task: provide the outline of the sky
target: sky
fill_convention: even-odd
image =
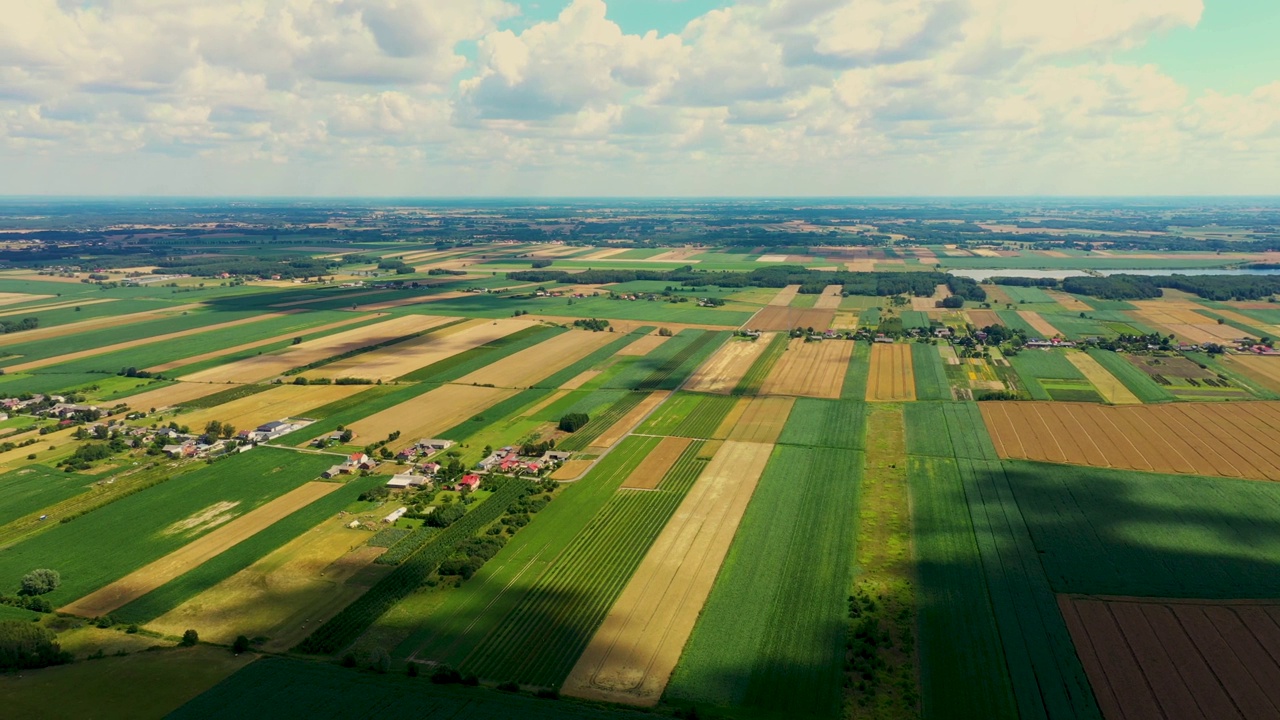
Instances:
[[[532,196],[659,196],[1280,195],[1280,3],[1275,0],[96,0],[0,0],[0,195],[358,196],[399,197]]]

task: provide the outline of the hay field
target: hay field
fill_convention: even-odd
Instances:
[[[186,357],[167,363],[147,368],[150,372],[159,373],[216,358],[252,349],[290,340],[301,335],[320,333],[355,323],[366,321],[367,317],[359,316],[354,316],[336,322],[282,334],[277,336],[258,341],[225,348],[193,356]]]
[[[801,285],[788,285],[777,292],[777,294],[769,301],[769,305],[776,306],[789,306],[798,293]]]
[[[607,429],[591,443],[590,448],[597,450],[602,450],[611,447],[624,437],[670,395],[670,391],[658,391],[650,394]]]
[[[4,292],[0,292],[0,306],[8,305],[45,299],[53,296],[45,294],[35,294]]]
[[[1270,718],[1280,716],[1280,666],[1273,649],[1280,645],[1280,606],[1271,601],[1217,602],[1129,598],[1105,599],[1059,595],[1059,606],[1104,718]]]
[[[522,319],[506,318],[497,320],[479,319],[462,323],[434,333],[339,361],[308,372],[307,376],[337,378],[347,376],[390,381],[450,357],[536,325],[536,323]]]
[[[1091,356],[1083,352],[1069,352],[1065,356],[1087,379],[1108,403],[1119,405],[1128,404],[1141,404],[1141,400],[1113,375]]]
[[[1088,403],[1030,402],[1021,403],[989,402],[980,404],[984,420],[1000,457],[1168,473],[1183,473],[1280,481],[1280,402],[1205,403],[1129,406],[1106,406]]]
[[[842,294],[843,290],[843,285],[829,285],[824,288],[822,293],[813,306],[816,309],[834,309],[839,308],[843,298]]]
[[[658,444],[625,479],[621,486],[625,488],[650,490],[657,489],[661,481],[693,439],[681,437],[664,437]]]
[[[295,345],[281,352],[253,357],[212,368],[182,377],[185,381],[223,383],[227,382],[252,383],[275,377],[289,370],[364,347],[423,331],[452,320],[452,318],[422,315],[409,315],[385,320]],[[404,344],[399,344],[383,351],[375,351],[350,360],[359,360],[383,353],[396,353]],[[340,377],[350,373],[342,373],[333,377]],[[323,370],[329,370],[334,366],[326,366]]]
[[[1035,330],[1047,338],[1056,336],[1061,334],[1059,330],[1046,320],[1039,313],[1032,311],[1018,311],[1018,315],[1029,325]]]
[[[1139,321],[1165,330],[1181,339],[1195,343],[1219,343],[1236,339],[1246,334],[1242,331],[1229,325],[1219,324],[1213,319],[1195,311],[1199,306],[1189,302],[1172,300],[1160,301],[1133,301],[1132,303],[1137,309],[1129,312]]]
[[[866,397],[867,401],[910,401],[915,399],[914,373],[911,348],[909,344],[897,343],[890,344],[876,343],[872,350],[869,378]]]
[[[460,384],[491,384],[496,386],[524,388],[574,363],[616,339],[616,335],[602,332],[570,331],[555,336],[538,344],[502,358],[455,381]],[[490,328],[497,330],[497,326],[485,325],[478,329]],[[455,339],[460,336],[456,335],[444,340]]]
[[[761,395],[794,395],[824,398],[839,398],[854,344],[848,341],[836,340],[809,342],[799,338],[792,339],[761,387]]]
[[[185,573],[280,520],[299,509],[341,487],[339,483],[309,482],[249,512],[230,520],[187,545],[60,609],[60,611],[88,618],[105,616]]]
[[[794,397],[758,397],[749,399],[743,398],[725,420],[725,424],[732,419],[734,425],[722,436],[728,441],[755,443],[774,443],[781,433],[790,414],[795,401]],[[721,437],[718,430],[715,437]]]
[[[762,331],[788,331],[798,327],[807,328],[811,327],[818,331],[829,330],[835,318],[836,310],[830,309],[811,309],[784,307],[769,305],[756,312],[742,327]]]
[[[440,433],[455,426],[499,402],[515,394],[514,390],[502,388],[491,388],[463,385],[445,385],[358,421],[349,426],[358,436],[366,441],[381,440],[397,430],[402,432],[401,438],[388,446],[394,451],[423,438],[438,437]]]
[[[188,425],[193,431],[200,432],[208,422],[214,420],[234,425],[238,429],[252,429],[264,423],[287,417],[304,417],[308,411],[367,390],[370,386],[354,385],[313,385],[303,386],[284,384],[271,389],[209,408],[201,408],[188,413],[181,413],[175,419],[181,424]]]
[[[561,689],[568,695],[645,706],[657,704],[706,600],[772,450],[772,444],[725,442],[709,463],[655,541],[581,655]]]
[[[163,408],[194,400],[226,390],[225,386],[202,383],[184,383],[179,383],[140,393],[120,400],[132,409],[148,411],[152,408]]]
[[[1073,313],[1086,312],[1092,312],[1094,308],[1076,297],[1058,290],[1043,290],[1049,297],[1066,310]]]
[[[148,629],[179,637],[186,628],[197,627],[202,640],[230,645],[238,635],[271,638],[260,648],[268,652],[286,652],[304,638],[318,623],[322,623],[364,592],[392,568],[371,563],[386,549],[364,546],[371,533],[347,528],[344,519],[334,518],[287,543],[246,568],[199,594],[148,624]]]
[[[598,376],[604,371],[600,370],[587,370],[572,378],[561,385],[561,389],[566,390],[571,390],[578,389]]]
[[[996,312],[991,310],[966,310],[965,312],[969,318],[969,322],[979,329],[992,326],[1003,325],[1002,321]]]
[[[667,336],[662,336],[654,334],[650,334],[639,338],[616,352],[615,355],[620,356],[643,356],[648,354],[666,342],[670,338]]]
[[[912,310],[919,311],[930,311],[934,310],[938,307],[938,303],[951,295],[950,289],[944,284],[940,284],[936,286],[935,291],[932,296],[926,298],[916,297],[911,297],[911,302]]]
[[[767,349],[774,336],[767,334],[754,341],[731,340],[723,345],[694,372],[686,382],[683,389],[688,391],[727,394],[733,390],[758,357]]]
[[[987,293],[988,299],[992,306],[1012,304],[1012,300],[1006,292],[1000,286],[992,284],[981,285],[983,290]]]
[[[570,460],[563,463],[560,467],[549,476],[553,479],[561,481],[570,481],[575,480],[582,475],[594,465],[595,460]]]
[[[1242,371],[1246,375],[1252,377],[1274,392],[1280,392],[1280,357],[1274,356],[1234,355],[1223,355],[1223,360],[1226,365]]]
[[[4,368],[5,372],[18,372],[31,370],[93,356],[110,353],[144,345],[187,337],[207,332],[235,327],[262,321],[271,318],[279,317],[288,313],[265,313],[256,316],[169,333],[68,353],[51,357],[8,366]]]

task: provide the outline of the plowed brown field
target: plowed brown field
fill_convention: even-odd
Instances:
[[[830,328],[837,312],[833,309],[811,309],[782,307],[770,305],[761,309],[741,327],[763,331],[786,331],[796,328],[812,328],[817,331],[824,331]]]
[[[796,400],[790,397],[757,397],[742,400],[730,415],[737,414],[736,421],[724,436],[730,441],[761,443],[774,443],[780,434]]]
[[[1004,324],[995,311],[989,310],[967,310],[966,312],[970,321],[977,329]]]
[[[656,489],[665,475],[689,444],[692,439],[679,437],[665,437],[659,443],[641,462],[631,473],[623,483],[621,487],[636,489]]]
[[[174,552],[64,607],[59,611],[89,618],[105,616],[192,569],[340,487],[338,483],[312,482],[303,485],[218,527]]]
[[[772,450],[769,444],[725,442],[695,483],[648,552],[564,683],[562,691],[574,696],[646,706],[657,704],[697,619]]]
[[[1059,596],[1058,603],[1105,719],[1152,718],[1211,720],[1222,718],[1280,718],[1280,667],[1273,649],[1280,646],[1280,606],[1273,601],[1222,602]]]
[[[771,306],[788,306],[794,299],[798,293],[801,285],[788,285],[779,291],[769,303]]]
[[[381,440],[398,430],[402,435],[388,446],[393,452],[422,438],[436,437],[442,432],[466,420],[516,393],[510,389],[448,384],[435,389],[358,421],[348,426],[366,442]]]
[[[911,345],[902,343],[885,344],[878,343],[873,346],[866,400],[871,401],[909,401],[915,399],[915,391]]]
[[[553,337],[534,346],[506,356],[457,380],[458,384],[490,384],[502,387],[524,388],[566,367],[612,341],[616,336],[603,332],[571,331]]]
[[[1280,481],[1280,402],[1196,403],[1111,407],[1087,403],[1035,402],[980,402],[982,414],[1000,457],[1170,473],[1186,473]]]
[[[815,301],[814,309],[835,309],[840,307],[843,297],[842,293],[843,289],[843,285],[828,285],[824,289],[820,297]]]
[[[686,383],[683,389],[688,391],[712,393],[728,393],[733,390],[758,357],[766,350],[773,338],[773,334],[764,334],[755,341],[732,340],[726,343],[696,370]]]
[[[252,357],[188,375],[180,378],[187,381],[224,383],[228,382],[251,383],[271,378],[291,369],[365,347],[426,330],[449,321],[443,317],[419,315],[409,315],[378,322],[302,343],[281,352]]]
[[[826,398],[839,398],[853,348],[853,342],[841,340],[810,342],[799,339],[792,339],[763,384],[760,393],[766,395],[793,395]]]

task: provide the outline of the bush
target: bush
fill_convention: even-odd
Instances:
[[[20,595],[41,595],[52,591],[60,585],[60,575],[57,571],[49,569],[36,569],[25,575],[21,581]]]
[[[250,642],[248,638],[243,635],[239,635],[232,644],[232,651],[236,654],[240,654],[249,650]]]
[[[190,647],[196,645],[199,641],[199,637],[197,631],[193,629],[189,629],[184,632],[179,646],[186,647]]]
[[[553,689],[545,688],[536,691],[535,696],[544,699],[559,700],[560,696],[557,690]]]
[[[62,651],[53,632],[41,626],[18,620],[0,621],[0,670],[32,669],[67,663],[72,659],[70,653]]]
[[[378,646],[371,653],[369,666],[371,670],[380,674],[385,674],[389,672],[391,665],[391,658],[387,650]]]
[[[452,684],[463,683],[464,680],[459,672],[455,669],[446,665],[441,665],[436,667],[431,676],[431,682],[435,684]]]
[[[588,415],[584,413],[570,413],[563,416],[559,421],[558,426],[561,431],[573,433],[587,424],[590,419]]]
[[[513,682],[507,681],[497,685],[497,689],[501,691],[515,693],[520,691],[519,685]]]

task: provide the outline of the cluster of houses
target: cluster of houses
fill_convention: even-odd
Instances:
[[[404,462],[413,462],[420,457],[427,457],[446,450],[454,444],[452,440],[432,438],[433,439],[420,439],[413,444],[399,451],[396,457],[397,461]]]
[[[253,430],[241,430],[237,436],[242,440],[254,443],[260,443],[269,441],[312,424],[314,420],[307,418],[286,418],[272,421],[259,426]]]
[[[378,465],[377,461],[362,452],[356,452],[348,456],[342,463],[332,466],[321,474],[326,479],[336,477],[343,474],[353,474],[360,471],[376,469]]]
[[[1074,341],[1069,341],[1058,338],[1045,339],[1037,338],[1029,338],[1024,342],[1023,347],[1030,348],[1073,348],[1077,345]]]
[[[51,395],[35,394],[25,398],[11,397],[0,400],[0,407],[7,413],[18,413],[55,418],[64,421],[68,424],[76,420],[89,421],[98,420],[105,412],[97,406],[67,402],[67,397],[60,395]]]
[[[427,465],[435,465],[435,470],[428,472],[424,469],[427,474],[419,474],[412,472],[400,473],[392,476],[385,485],[388,489],[405,489],[433,485],[434,477],[439,468],[438,464],[430,463]],[[478,474],[468,473],[452,483],[453,489],[473,491],[478,489],[482,479]]]
[[[478,463],[478,467],[485,472],[507,474],[532,474],[536,475],[558,466],[570,457],[570,452],[547,450],[539,456],[521,456],[518,446],[506,446],[495,451]]]

